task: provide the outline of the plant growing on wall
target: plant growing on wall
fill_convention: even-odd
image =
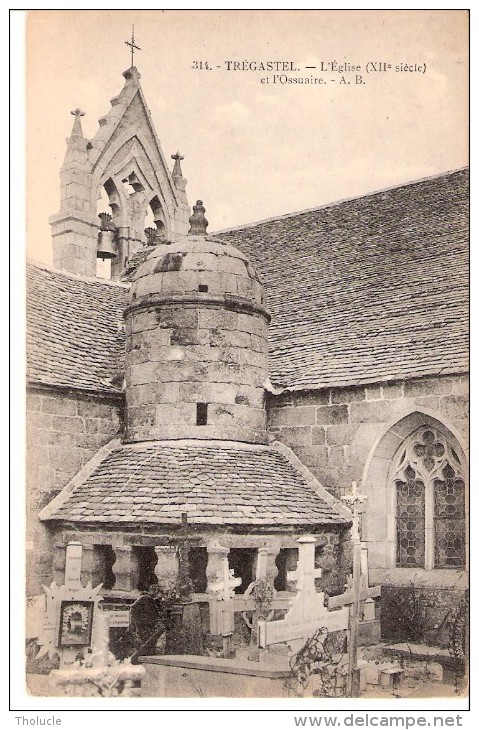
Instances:
[[[459,683],[465,672],[467,641],[469,606],[468,594],[461,600],[456,608],[450,613],[447,625],[449,634],[449,652],[453,661],[455,688],[457,694],[459,691]]]

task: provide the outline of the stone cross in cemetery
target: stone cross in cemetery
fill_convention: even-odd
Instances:
[[[349,617],[349,610],[343,607],[336,611],[329,611],[324,604],[324,593],[316,591],[314,579],[321,576],[321,570],[315,567],[315,538],[306,536],[298,539],[299,547],[298,564],[296,570],[288,573],[288,579],[296,582],[298,591],[296,596],[290,600],[290,607],[284,619],[273,621],[258,621],[260,647],[264,648],[272,644],[285,642],[289,645],[293,654],[297,653],[305,643],[319,628],[324,627],[330,632],[348,629]]]
[[[98,619],[100,613],[99,604],[102,599],[99,592],[103,584],[93,587],[90,581],[85,587],[81,583],[82,545],[71,541],[66,549],[64,585],[58,586],[54,581],[49,587],[43,586],[46,596],[45,620],[38,641],[41,647],[37,658],[49,653],[51,658],[55,653],[59,655],[62,668],[73,666],[78,655],[84,655],[92,647],[104,649],[108,644],[108,624]]]
[[[359,506],[365,502],[367,497],[358,493],[356,482],[352,482],[351,494],[341,498],[353,512],[353,523],[351,533],[353,552],[353,570],[352,579],[349,580],[346,593],[329,599],[329,607],[350,605],[350,637],[348,645],[349,658],[348,673],[348,695],[352,697],[359,697],[359,671],[357,665],[358,628],[360,616],[360,604],[364,601],[366,616],[374,618],[374,606],[371,602],[373,598],[380,596],[381,590],[380,586],[369,588],[368,582],[367,550],[362,546],[359,531]]]
[[[225,603],[229,602],[234,596],[234,589],[242,584],[242,579],[234,577],[234,570],[229,568],[228,557],[229,550],[216,543],[210,547],[210,552],[214,551],[221,556],[221,567],[216,579],[209,583],[208,590],[216,595],[217,599],[216,605],[210,603],[210,610],[212,614],[211,629],[214,634],[226,637],[231,635],[234,630],[234,612],[226,610]]]

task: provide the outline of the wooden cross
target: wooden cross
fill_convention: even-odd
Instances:
[[[137,51],[141,50],[141,48],[135,44],[134,31],[134,25],[132,25],[132,32],[131,41],[125,41],[125,44],[129,46],[131,50],[131,67],[133,67],[134,63],[134,53],[136,49]]]
[[[358,602],[368,601],[381,596],[381,586],[377,586],[369,587],[368,582],[367,557],[367,548],[361,548],[361,570],[359,582]],[[353,578],[350,576],[347,583],[346,590],[343,594],[329,597],[327,601],[329,609],[352,605],[356,599],[356,595],[353,584]]]
[[[356,482],[352,482],[350,494],[341,498],[353,512],[353,523],[351,533],[353,553],[353,572],[352,577],[348,583],[348,589],[343,596],[334,597],[339,601],[334,600],[328,605],[350,605],[349,640],[348,651],[349,655],[348,676],[348,695],[352,697],[359,697],[359,673],[357,660],[358,634],[358,627],[361,601],[370,601],[381,593],[380,587],[368,588],[367,549],[362,547],[360,538],[359,525],[359,507],[366,501],[367,497],[358,493]],[[370,602],[367,610],[371,609]]]

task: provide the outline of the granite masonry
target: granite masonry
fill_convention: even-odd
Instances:
[[[227,560],[245,589],[260,574],[273,580],[278,592],[291,591],[287,573],[295,568],[297,536],[312,533],[316,538],[316,565],[323,569],[316,587],[331,593],[340,593],[350,566],[349,513],[339,501],[355,481],[368,498],[361,519],[362,538],[368,546],[370,582],[384,586],[383,635],[390,639],[397,594],[412,590],[436,606],[427,640],[447,643],[446,621],[467,590],[468,358],[468,170],[459,170],[358,198],[208,235],[201,200],[190,214],[178,152],[170,173],[146,104],[136,68],[131,68],[92,140],[85,139],[77,108],[61,174],[61,207],[51,221],[55,268],[33,263],[28,266],[28,395],[27,592],[34,597],[52,578],[62,581],[66,543],[77,539],[84,547],[83,579],[104,583],[104,596],[129,603],[152,582],[177,579],[184,556],[194,591],[206,604]],[[111,281],[96,277],[98,259],[111,258]],[[97,202],[103,189],[111,212],[98,216]],[[154,228],[145,229],[146,213],[153,214]]]

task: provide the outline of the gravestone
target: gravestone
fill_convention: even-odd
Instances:
[[[47,654],[52,658],[54,654],[59,654],[61,667],[72,667],[79,656],[85,657],[94,644],[104,646],[104,622],[98,620],[100,612],[99,604],[102,599],[99,594],[102,584],[93,588],[91,582],[82,587],[81,579],[82,545],[71,541],[66,548],[64,585],[58,586],[54,581],[49,587],[43,586],[46,596],[46,607],[43,626],[37,641],[41,647],[37,659]]]
[[[319,628],[323,627],[327,629],[328,633],[348,629],[349,613],[348,608],[342,608],[336,611],[329,611],[324,604],[324,592],[317,592],[315,586],[315,578],[321,576],[321,569],[315,567],[315,549],[316,540],[312,537],[302,537],[298,539],[299,547],[298,564],[296,570],[288,573],[288,580],[296,582],[298,590],[297,594],[290,602],[290,607],[284,619],[273,621],[258,621],[259,637],[259,645],[264,648],[274,643],[287,643],[290,647],[293,654],[297,653],[305,643]]]

